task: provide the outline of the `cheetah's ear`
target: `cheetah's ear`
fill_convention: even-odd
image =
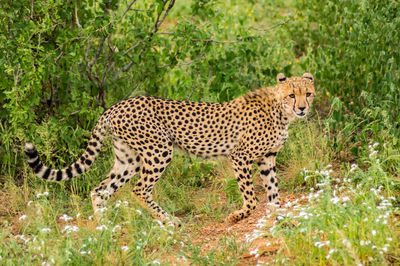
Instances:
[[[279,83],[283,82],[287,80],[286,76],[282,73],[279,73],[276,78],[278,83]]]
[[[312,74],[310,73],[304,73],[302,77],[305,78],[309,79],[309,81],[310,79],[312,83],[314,83],[314,79]]]

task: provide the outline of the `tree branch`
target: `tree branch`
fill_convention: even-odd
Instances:
[[[130,9],[131,7],[137,0],[132,0],[134,1],[131,1],[126,9],[122,15],[119,21],[119,22],[122,21],[122,20],[128,11],[132,9]]]
[[[289,18],[283,22],[277,24],[263,29],[261,28],[256,28],[252,26],[251,26],[247,29],[251,29],[259,31],[268,31],[273,29],[282,25],[284,25],[288,23],[290,19]]]
[[[74,3],[75,20],[77,26],[81,29],[82,29],[82,27],[79,22],[79,18],[77,12],[77,0],[75,0]]]
[[[164,4],[161,9],[157,16],[155,24],[153,29],[150,33],[148,37],[140,41],[132,47],[130,47],[126,52],[125,50],[124,55],[138,46],[143,43],[144,44],[142,48],[138,54],[139,62],[141,57],[141,56],[147,47],[148,47],[152,40],[154,36],[157,32],[167,16],[169,12],[175,4],[175,0],[170,0],[168,7],[165,10],[165,8],[167,1],[163,2]],[[120,69],[114,76],[114,80],[118,77],[121,72],[124,72],[131,68],[135,63],[132,59],[128,64],[120,68]],[[164,15],[161,17],[162,13]]]

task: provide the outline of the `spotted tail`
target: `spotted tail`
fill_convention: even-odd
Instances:
[[[105,125],[101,117],[99,121],[96,125],[92,133],[91,138],[85,151],[81,157],[77,161],[66,168],[62,169],[53,169],[49,168],[42,163],[38,157],[38,153],[34,145],[30,143],[25,143],[25,152],[28,157],[28,163],[38,177],[40,177],[50,182],[61,181],[69,180],[85,172],[91,165],[98,155],[103,141],[106,134],[106,130]]]

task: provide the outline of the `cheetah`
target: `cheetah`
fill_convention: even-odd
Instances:
[[[133,194],[145,208],[149,209],[154,217],[165,222],[175,220],[153,200],[153,188],[171,161],[174,146],[200,157],[208,158],[218,156],[227,156],[231,162],[243,200],[242,208],[231,213],[227,218],[229,222],[236,222],[249,216],[256,209],[256,201],[251,171],[253,163],[258,163],[262,182],[270,202],[279,206],[278,185],[275,162],[276,155],[287,139],[289,124],[296,118],[304,118],[308,112],[315,96],[314,77],[308,72],[299,77],[288,78],[282,73],[278,73],[276,85],[252,91],[228,102],[220,103],[180,101],[149,96],[141,96],[120,101],[105,111],[95,126],[87,147],[83,154],[76,162],[64,169],[51,169],[43,165],[33,144],[27,142],[24,149],[28,157],[28,163],[38,177],[51,182],[69,180],[85,172],[97,157],[104,139],[107,135],[111,135],[115,156],[114,164],[106,179],[90,193],[95,215],[101,210],[110,196],[137,174],[141,174],[133,190]]]

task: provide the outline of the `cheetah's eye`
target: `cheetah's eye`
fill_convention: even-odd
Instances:
[[[306,94],[306,97],[310,97],[311,95],[310,91],[309,93],[308,91]]]
[[[295,95],[294,94],[290,94],[289,97],[291,98],[295,98]]]

